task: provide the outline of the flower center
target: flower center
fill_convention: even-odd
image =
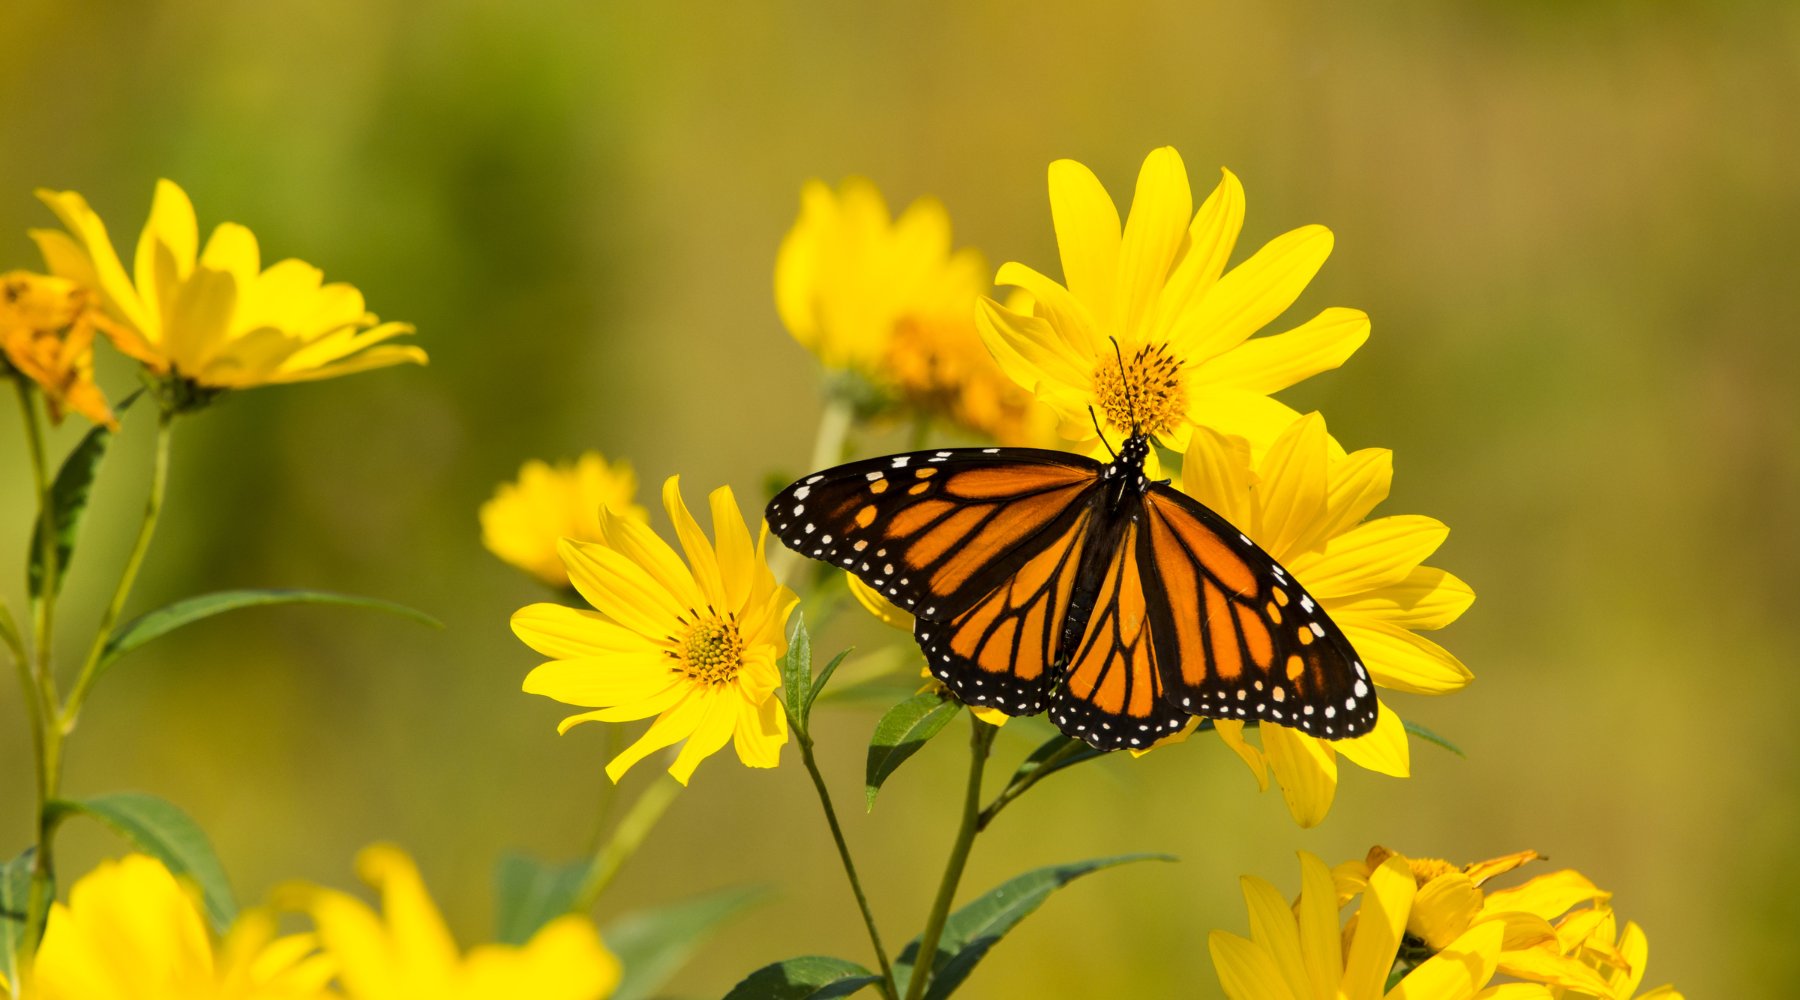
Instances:
[[[1128,431],[1135,425],[1148,435],[1169,434],[1186,415],[1187,402],[1178,359],[1169,353],[1164,345],[1144,345],[1125,356],[1122,367],[1118,356],[1111,354],[1105,356],[1093,374],[1095,397],[1102,414],[1112,426]]]
[[[681,642],[679,653],[674,654],[680,665],[677,669],[694,681],[709,684],[724,684],[735,680],[742,662],[743,641],[734,623],[717,619],[703,619],[692,626]]]

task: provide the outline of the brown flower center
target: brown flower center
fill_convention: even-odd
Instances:
[[[1102,415],[1111,425],[1124,431],[1137,427],[1147,434],[1169,434],[1187,414],[1187,402],[1179,360],[1168,351],[1165,345],[1151,344],[1124,355],[1122,366],[1118,355],[1106,353],[1093,374],[1095,398]]]
[[[741,667],[744,642],[734,622],[717,619],[702,619],[690,627],[686,635],[679,640],[680,650],[671,654],[678,662],[677,670],[696,682],[718,685],[734,681]]]

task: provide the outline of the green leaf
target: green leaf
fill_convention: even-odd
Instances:
[[[849,654],[854,651],[854,647],[849,647],[837,654],[818,675],[813,681],[805,699],[803,707],[803,716],[808,719],[813,705],[826,686],[830,679]]]
[[[891,708],[878,722],[868,751],[866,771],[866,804],[870,810],[883,783],[904,761],[917,752],[933,737],[943,730],[962,708],[960,703],[929,692],[913,695]]]
[[[623,977],[609,1000],[648,1000],[672,978],[706,940],[736,916],[768,900],[774,893],[766,886],[741,886],[718,890],[672,904],[624,915],[612,922],[602,935],[607,946],[623,964]]]
[[[591,862],[586,859],[562,863],[547,863],[518,852],[505,852],[497,859],[493,873],[495,898],[495,939],[502,944],[523,945],[547,922],[570,911]]]
[[[1068,767],[1104,756],[1108,752],[1098,750],[1086,743],[1059,734],[1041,745],[1023,761],[1008,783],[1008,790],[1028,779],[1035,782]],[[1060,757],[1046,766],[1044,761],[1060,753]],[[1073,744],[1075,749],[1065,750]]]
[[[848,996],[867,986],[881,982],[882,977],[853,962],[825,956],[805,956],[770,965],[758,970],[735,986],[724,1000],[822,1000]]]
[[[929,987],[924,994],[925,1000],[943,1000],[957,989],[994,944],[1043,903],[1049,894],[1079,877],[1101,869],[1144,860],[1176,861],[1172,855],[1141,853],[1085,861],[1037,869],[1011,879],[951,914],[944,926],[933,965]],[[897,988],[904,996],[916,963],[921,940],[915,937],[902,952],[893,969]]]
[[[50,511],[52,517],[56,566],[56,588],[59,594],[71,559],[78,531],[100,463],[113,435],[105,426],[95,425],[65,458],[52,485]],[[45,572],[41,539],[43,527],[41,511],[34,524],[28,567],[28,592],[34,600],[42,596]],[[122,414],[141,393],[141,388],[125,398],[115,410]]]
[[[401,605],[377,599],[322,591],[294,589],[242,589],[216,592],[183,599],[141,616],[118,628],[107,641],[95,677],[110,667],[113,661],[153,640],[188,624],[229,611],[255,606],[301,603],[345,605],[389,612],[441,630],[443,626],[436,619]]]
[[[54,823],[71,814],[85,814],[108,826],[142,852],[162,862],[172,874],[190,876],[203,892],[205,911],[216,932],[225,933],[237,915],[237,907],[226,873],[205,833],[186,813],[171,803],[153,795],[126,792],[81,799],[55,800],[45,806]]]
[[[780,665],[784,688],[784,705],[791,722],[805,732],[802,706],[811,682],[811,658],[810,641],[803,614],[796,617],[794,628],[789,639],[789,650]]]
[[[0,868],[0,972],[9,984],[19,984],[18,965],[19,952],[24,943],[32,872],[35,860],[35,847],[27,847],[23,852]]]
[[[1403,718],[1403,724],[1406,731],[1411,734],[1436,745],[1466,759],[1467,755],[1456,745],[1422,725]]]

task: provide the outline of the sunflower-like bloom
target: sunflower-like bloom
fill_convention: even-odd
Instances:
[[[337,980],[349,1000],[485,1000],[497,997],[520,997],[535,1000],[598,1000],[611,994],[620,980],[621,964],[605,947],[590,918],[576,914],[563,915],[542,926],[524,947],[485,943],[462,955],[423,883],[415,863],[402,849],[379,843],[363,850],[356,861],[360,876],[381,894],[382,915],[347,893],[304,884],[281,886],[276,893],[286,906],[307,912],[315,923],[319,940],[337,965]]]
[[[1302,892],[1293,907],[1273,885],[1252,875],[1240,878],[1250,916],[1251,939],[1216,930],[1209,934],[1210,952],[1223,990],[1230,1000],[1496,1000],[1549,999],[1553,994],[1537,984],[1486,985],[1495,973],[1506,930],[1498,921],[1475,925],[1389,988],[1390,976],[1417,891],[1412,874],[1402,859],[1390,858],[1370,872],[1362,884],[1348,893],[1319,858],[1301,850]],[[1340,930],[1339,909],[1360,894],[1360,908]]]
[[[557,554],[557,543],[564,537],[586,542],[603,542],[599,512],[604,508],[641,522],[647,522],[647,510],[633,501],[639,484],[628,460],[609,464],[597,451],[587,451],[575,463],[559,462],[554,467],[536,458],[523,463],[517,482],[503,483],[479,511],[484,546],[502,559],[558,589],[569,585],[568,573]]]
[[[984,297],[976,314],[982,336],[1005,372],[1049,405],[1061,419],[1061,433],[1091,451],[1099,446],[1089,408],[1119,437],[1138,426],[1178,452],[1186,449],[1193,426],[1206,426],[1247,439],[1258,456],[1298,414],[1268,395],[1343,362],[1368,338],[1369,321],[1361,311],[1333,307],[1283,335],[1248,339],[1292,304],[1330,253],[1334,237],[1324,226],[1307,226],[1278,237],[1231,271],[1223,272],[1244,218],[1243,190],[1230,171],[1196,214],[1183,161],[1173,148],[1153,150],[1143,164],[1123,232],[1114,203],[1090,169],[1072,160],[1057,160],[1049,169],[1050,200],[1065,281],[1062,285],[1020,263],[1006,263],[997,274],[997,284],[1020,286],[1035,300],[1031,313],[1017,312]]]
[[[1543,856],[1527,851],[1457,867],[1439,859],[1410,859],[1376,846],[1363,861],[1348,862],[1332,870],[1341,897],[1360,891],[1372,871],[1394,858],[1407,865],[1418,888],[1409,912],[1399,962],[1403,970],[1433,957],[1477,925],[1493,922],[1504,926],[1503,945],[1497,959],[1498,972],[1560,990],[1559,997],[1601,997],[1630,1000],[1643,976],[1647,949],[1642,929],[1630,922],[1615,944],[1616,927],[1609,894],[1572,869],[1546,874],[1515,887],[1484,892],[1484,885],[1491,879]],[[1668,1000],[1681,996],[1666,985],[1645,996]]]
[[[96,291],[108,316],[116,322],[105,329],[117,348],[159,375],[174,375],[204,392],[321,379],[407,362],[425,364],[427,355],[419,348],[380,343],[414,331],[410,323],[382,323],[364,308],[362,293],[346,283],[324,284],[321,270],[294,258],[263,269],[256,238],[247,228],[230,222],[218,225],[201,251],[195,212],[185,192],[171,181],[160,180],[148,221],[138,242],[132,276],[124,270],[100,218],[78,193],[38,190],[39,197],[57,214],[67,230],[31,230],[53,273]]]
[[[1451,653],[1414,632],[1447,626],[1474,602],[1473,590],[1450,573],[1420,564],[1445,540],[1449,528],[1429,517],[1404,515],[1362,520],[1388,493],[1392,476],[1392,452],[1370,448],[1346,455],[1328,434],[1323,418],[1317,412],[1290,423],[1257,461],[1248,442],[1201,427],[1193,432],[1183,466],[1182,489],[1236,526],[1287,568],[1344,631],[1377,686],[1432,696],[1459,691],[1473,676]],[[1409,775],[1409,753],[1402,721],[1383,703],[1375,730],[1360,738],[1331,742],[1267,722],[1260,725],[1261,752],[1244,741],[1242,721],[1215,720],[1219,735],[1243,757],[1265,790],[1271,768],[1296,821],[1305,828],[1320,823],[1331,805],[1337,781],[1336,753],[1340,752],[1363,767],[1402,777]]]
[[[23,997],[41,1000],[326,1000],[325,985],[335,971],[331,961],[317,952],[318,940],[311,933],[278,937],[274,913],[260,909],[245,911],[216,950],[194,901],[160,862],[144,855],[130,855],[119,861],[105,861],[74,885],[68,905],[54,904]]]
[[[830,370],[849,370],[905,400],[917,412],[946,416],[964,428],[1009,444],[1039,444],[1053,431],[1054,417],[1001,371],[983,346],[974,326],[974,302],[988,287],[986,263],[974,248],[951,251],[951,224],[944,206],[933,198],[920,198],[894,221],[878,188],[865,178],[850,177],[834,192],[820,180],[809,181],[802,190],[801,213],[778,251],[775,278],[776,305],[789,332]]]
[[[93,381],[93,346],[97,323],[106,322],[98,312],[95,294],[69,280],[15,270],[0,276],[0,351],[13,368],[35,381],[43,390],[52,422],[60,424],[66,409],[78,411],[92,421],[116,431],[119,426],[102,392]]]
[[[595,612],[541,602],[519,610],[511,620],[516,635],[534,650],[555,658],[531,671],[522,689],[570,704],[600,708],[563,719],[558,732],[589,720],[617,722],[659,716],[643,737],[608,763],[607,773],[614,782],[645,755],[685,739],[687,743],[668,771],[685,785],[700,761],[733,741],[740,760],[750,767],[775,767],[788,736],[785,714],[775,692],[781,682],[776,662],[786,651],[785,624],[799,598],[776,581],[765,560],[766,527],[754,546],[732,491],[724,486],[710,494],[714,541],[710,544],[682,500],[677,476],[665,482],[662,499],[686,554],[687,564],[645,524],[604,511],[601,516],[605,545],[563,539],[558,549],[573,584]]]

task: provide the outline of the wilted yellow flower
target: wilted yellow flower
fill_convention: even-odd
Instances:
[[[873,588],[854,575],[846,574],[849,590],[860,605],[878,620],[909,635],[913,634],[914,616],[893,604]],[[998,708],[970,706],[971,712],[982,721],[995,726],[1004,726],[1010,717]],[[948,688],[932,674],[928,666],[921,666],[921,677],[926,681],[918,693],[929,691],[943,695]]]
[[[382,915],[349,894],[308,885],[290,885],[277,891],[286,904],[309,913],[328,954],[338,963],[338,982],[350,1000],[486,1000],[497,997],[517,997],[535,1000],[601,1000],[617,987],[621,970],[618,960],[606,949],[590,918],[576,914],[563,915],[542,926],[524,947],[486,943],[461,954],[410,857],[396,846],[377,844],[363,850],[356,861],[360,876],[381,894]]]
[[[1024,314],[983,298],[977,316],[982,336],[1004,370],[1060,415],[1062,434],[1092,450],[1098,446],[1089,407],[1121,437],[1133,430],[1133,414],[1144,430],[1177,451],[1186,450],[1192,426],[1206,426],[1247,439],[1258,455],[1298,414],[1268,395],[1345,361],[1368,337],[1369,321],[1361,311],[1333,307],[1286,334],[1248,340],[1295,301],[1332,249],[1333,235],[1321,226],[1308,226],[1282,235],[1221,277],[1244,218],[1243,190],[1231,172],[1195,214],[1184,165],[1174,148],[1154,150],[1144,162],[1123,233],[1114,203],[1090,169],[1071,160],[1057,160],[1049,169],[1050,200],[1065,281],[1063,285],[1020,263],[1004,264],[995,281],[1025,289],[1035,301],[1032,311]]]
[[[562,537],[588,542],[603,542],[599,513],[602,507],[638,521],[647,521],[647,511],[634,501],[638,481],[628,460],[609,464],[597,451],[586,451],[576,463],[560,462],[553,466],[533,458],[522,465],[517,483],[503,483],[479,511],[484,545],[500,558],[556,587],[566,587],[570,579],[557,553],[557,544]]]
[[[1036,444],[1053,427],[1054,418],[1000,370],[983,346],[974,326],[974,302],[988,287],[986,263],[972,247],[952,252],[950,219],[940,201],[922,197],[892,222],[878,187],[864,178],[850,177],[834,192],[820,180],[809,181],[803,189],[800,215],[778,251],[775,278],[777,308],[790,333],[829,369],[848,369],[893,392],[919,412],[945,416],[961,426],[1009,444]]]
[[[1333,870],[1340,899],[1360,891],[1372,871],[1393,858],[1407,865],[1418,888],[1406,921],[1406,935],[1400,958],[1402,970],[1434,956],[1475,926],[1494,921],[1505,928],[1497,965],[1499,973],[1551,986],[1559,997],[1613,997],[1630,1000],[1642,978],[1647,949],[1641,929],[1630,923],[1615,946],[1615,924],[1609,894],[1572,869],[1539,876],[1520,886],[1483,893],[1486,881],[1542,857],[1533,850],[1457,867],[1437,859],[1409,859],[1377,846],[1364,861],[1347,862]],[[1667,985],[1646,995],[1664,1000],[1680,996]]]
[[[534,650],[555,658],[531,671],[522,689],[567,703],[601,709],[564,718],[558,732],[589,720],[616,722],[659,716],[643,737],[608,763],[607,773],[614,781],[645,755],[685,739],[687,743],[668,771],[685,785],[699,762],[731,741],[745,766],[775,767],[788,736],[784,711],[775,693],[781,682],[776,660],[786,652],[785,623],[799,598],[777,582],[765,559],[766,528],[754,546],[732,491],[725,486],[710,494],[714,539],[710,544],[680,497],[678,476],[664,484],[663,500],[687,556],[687,565],[645,524],[606,512],[601,516],[605,545],[564,539],[559,550],[573,584],[596,612],[540,602],[520,610],[511,618],[515,634]]]
[[[1210,951],[1221,985],[1230,1000],[1394,1000],[1519,1000],[1552,997],[1549,991],[1535,983],[1486,987],[1495,972],[1505,930],[1498,921],[1476,924],[1410,972],[1390,989],[1387,985],[1416,894],[1415,880],[1402,859],[1392,857],[1368,873],[1363,883],[1348,895],[1319,858],[1301,850],[1302,891],[1293,906],[1271,883],[1251,875],[1240,878],[1250,915],[1251,940],[1215,929],[1209,936]],[[1340,929],[1339,910],[1355,895],[1361,895],[1360,909]]]
[[[132,854],[119,861],[105,861],[74,885],[68,905],[54,904],[23,996],[44,1000],[325,1000],[324,986],[334,971],[329,960],[315,953],[319,941],[310,933],[277,938],[275,915],[263,909],[246,911],[216,951],[195,903],[159,860]]]
[[[263,270],[256,238],[245,226],[221,223],[200,251],[195,213],[186,193],[171,181],[160,180],[149,219],[138,242],[133,275],[128,277],[98,216],[78,193],[38,190],[39,197],[56,213],[68,230],[31,230],[53,273],[96,291],[107,314],[116,322],[105,329],[118,348],[160,375],[173,374],[205,390],[240,389],[267,384],[316,380],[405,362],[426,363],[426,354],[417,347],[380,344],[414,329],[409,323],[383,323],[365,310],[361,292],[346,283],[323,284],[322,271],[297,259],[287,259]]]
[[[116,431],[119,427],[102,392],[93,381],[93,345],[97,323],[106,322],[98,312],[94,293],[62,278],[40,275],[21,270],[0,275],[0,350],[12,366],[42,387],[52,423],[61,423],[65,409],[74,409],[95,423]]]
[[[1256,461],[1248,442],[1202,427],[1194,430],[1183,464],[1182,489],[1244,532],[1285,567],[1341,628],[1377,686],[1433,696],[1461,690],[1473,676],[1452,654],[1414,632],[1446,626],[1470,606],[1475,597],[1468,585],[1445,571],[1420,565],[1446,538],[1449,528],[1429,517],[1405,515],[1362,521],[1388,494],[1392,476],[1392,452],[1370,448],[1347,455],[1328,435],[1323,417],[1315,413],[1292,422]],[[1217,732],[1244,758],[1265,790],[1271,768],[1297,822],[1309,828],[1323,819],[1336,792],[1338,751],[1364,767],[1404,778],[1409,772],[1409,754],[1402,721],[1383,703],[1376,729],[1365,737],[1331,742],[1267,722],[1260,725],[1261,752],[1244,742],[1242,721],[1216,720]]]

